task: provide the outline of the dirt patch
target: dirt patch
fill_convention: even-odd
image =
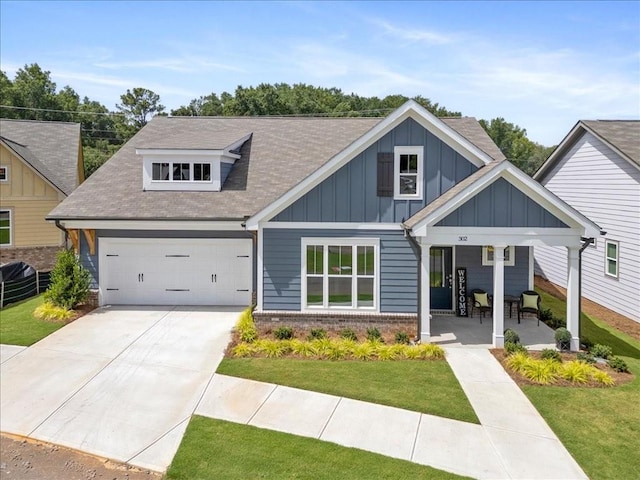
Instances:
[[[5,480],[13,479],[82,480],[160,480],[164,477],[161,474],[98,458],[59,446],[41,442],[28,440],[21,440],[2,435],[0,439],[0,479]]]
[[[504,349],[491,349],[490,351],[501,364],[504,369],[519,386],[528,385],[582,388],[611,388],[594,381],[591,381],[585,384],[575,384],[569,381],[563,379],[559,379],[552,384],[544,385],[531,381],[518,373],[511,370],[506,364],[507,355]],[[631,382],[635,379],[635,375],[631,373],[624,373],[614,370],[605,364],[594,364],[595,367],[606,372],[612,377],[615,382],[615,387]],[[576,353],[561,353],[562,361],[565,362],[576,360]],[[529,354],[532,358],[541,359],[541,352],[535,351],[529,351]]]
[[[595,317],[603,321],[612,327],[619,330],[635,339],[640,341],[640,323],[634,321],[622,315],[583,297],[582,300],[582,310],[587,314]],[[563,288],[537,275],[535,277],[535,287],[540,289],[562,300],[566,300],[566,289]]]
[[[95,310],[95,307],[89,304],[80,304],[73,310],[74,314],[73,315],[66,323],[69,323],[74,321],[80,318],[94,310]]]

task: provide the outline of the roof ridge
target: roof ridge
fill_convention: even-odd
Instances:
[[[44,120],[22,119],[15,119],[0,117],[0,121],[20,122],[27,123],[53,124],[72,125],[81,125],[81,122],[64,121],[58,120]],[[75,113],[74,111],[70,113]]]

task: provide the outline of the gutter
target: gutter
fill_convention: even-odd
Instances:
[[[63,232],[65,236],[65,248],[67,247],[68,243],[68,233],[66,229],[61,225],[60,220],[56,219],[54,223],[55,223],[55,226]]]
[[[422,321],[421,314],[421,295],[422,291],[421,278],[421,270],[420,266],[422,262],[422,249],[411,232],[411,228],[406,227],[403,218],[401,226],[404,232],[404,237],[407,238],[418,258],[417,281],[417,289],[418,293],[417,304],[417,310],[418,322],[415,342],[419,341],[420,337]]]

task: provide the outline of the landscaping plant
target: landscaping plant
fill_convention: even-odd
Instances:
[[[599,344],[595,344],[590,348],[590,352],[593,356],[598,358],[607,359],[613,355],[612,348],[606,345]]]
[[[294,335],[293,333],[293,329],[290,327],[286,326],[282,326],[277,328],[274,332],[275,339],[284,340],[292,339]]]
[[[627,364],[622,358],[614,356],[611,356],[608,360],[608,365],[613,369],[619,372],[625,373],[630,371],[629,370]]]
[[[341,338],[346,339],[357,341],[357,336],[354,330],[350,328],[345,328],[341,330],[339,334]]]
[[[515,330],[511,329],[506,329],[504,332],[504,342],[506,343],[510,343],[519,344],[520,340],[519,336]]]
[[[40,320],[62,322],[68,320],[73,316],[73,312],[67,308],[57,306],[49,302],[45,302],[34,310],[33,315],[36,319]]]
[[[559,327],[555,332],[554,337],[558,348],[563,351],[566,351],[570,349],[571,333],[567,329],[563,327]]]
[[[405,332],[400,331],[395,334],[395,343],[400,344],[408,344],[410,343],[410,339],[409,335]]]
[[[65,249],[58,252],[56,263],[50,274],[51,282],[48,289],[44,295],[44,300],[58,307],[68,309],[72,309],[82,302],[88,297],[91,278],[89,273],[80,263],[72,249]]]
[[[372,341],[383,341],[381,333],[378,328],[374,327],[370,327],[372,328],[367,328],[366,332],[366,336],[367,340]]]

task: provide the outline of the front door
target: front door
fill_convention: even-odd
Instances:
[[[452,272],[452,247],[432,247],[430,250],[430,308],[436,310],[452,310],[452,287],[453,283]]]

